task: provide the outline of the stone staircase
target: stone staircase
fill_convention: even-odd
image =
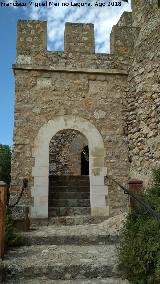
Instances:
[[[12,284],[37,284],[41,283],[48,284],[103,284],[128,284],[128,281],[122,279],[122,274],[117,264],[117,255],[118,235],[119,225],[124,217],[121,216],[117,216],[96,224],[88,224],[67,226],[59,225],[60,226],[55,225],[36,227],[32,227],[29,232],[23,233],[24,241],[24,246],[10,249],[5,257],[4,263],[5,269],[3,283]]]
[[[50,176],[49,179],[49,202],[48,207],[49,213],[49,217],[60,216],[86,215],[90,214],[90,189],[89,176]]]

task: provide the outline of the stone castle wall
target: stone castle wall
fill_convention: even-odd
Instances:
[[[32,177],[32,168],[35,162],[33,156],[34,141],[40,128],[47,122],[61,115],[75,115],[86,119],[92,123],[98,130],[101,134],[104,142],[106,151],[105,162],[109,174],[113,176],[123,183],[127,182],[129,173],[128,148],[123,117],[123,113],[125,106],[124,98],[126,93],[127,86],[128,64],[128,57],[127,53],[121,55],[95,54],[94,49],[93,36],[89,37],[88,28],[93,35],[93,25],[79,25],[67,24],[65,32],[65,48],[64,52],[49,52],[46,48],[46,23],[34,21],[18,21],[17,46],[17,62],[13,67],[16,79],[15,90],[15,113],[14,136],[14,142],[12,166],[12,197],[20,189],[21,179],[26,176],[29,180],[29,188],[33,187],[34,181]],[[126,206],[126,196],[116,187],[112,185],[109,191],[109,201],[111,210],[115,211]],[[72,36],[68,38],[68,28],[70,33],[77,34],[77,28],[81,30],[80,37],[81,44],[84,38],[85,44],[91,48],[82,53],[83,49],[76,50],[68,48],[68,46],[74,45]]]
[[[70,115],[83,118],[92,123],[102,136],[105,147],[105,167],[107,167],[108,173],[124,185],[130,177],[143,179],[146,185],[150,178],[151,169],[160,162],[160,134],[159,130],[160,126],[159,115],[160,100],[159,96],[160,88],[160,69],[159,53],[160,47],[159,32],[160,11],[157,0],[141,2],[134,0],[132,2],[133,13],[124,12],[118,23],[113,28],[111,34],[111,54],[95,54],[94,37],[94,29],[92,24],[66,24],[65,33],[64,52],[53,52],[47,51],[46,43],[47,33],[47,22],[33,21],[19,21],[17,29],[17,56],[16,63],[13,67],[16,79],[15,88],[15,110],[14,143],[12,165],[12,181],[11,188],[13,197],[19,191],[22,178],[27,177],[29,181],[29,199],[34,203],[30,195],[30,191],[34,184],[32,172],[35,162],[33,155],[34,143],[40,128],[49,121],[57,117]],[[118,187],[109,183],[109,197],[110,213],[114,214],[120,210],[126,208],[126,198]]]
[[[141,179],[147,184],[150,178],[152,168],[160,164],[160,52],[159,54],[160,46],[160,8],[157,6],[150,7],[149,11],[146,0],[146,6],[141,11],[145,14],[144,22],[141,22],[141,29],[134,49],[133,58],[129,73],[128,81],[129,91],[126,99],[128,104],[126,120],[127,119],[129,148],[129,158],[131,162],[131,171],[130,173],[132,177],[136,177]],[[146,15],[145,13],[147,9],[148,13]]]
[[[128,139],[130,168],[130,176],[134,178],[142,179],[146,187],[151,179],[151,173],[152,169],[160,164],[160,125],[159,116],[160,94],[159,78],[160,74],[160,64],[159,55],[160,41],[159,37],[160,13],[160,1],[154,0],[141,0],[143,1],[132,0],[132,13],[124,13],[117,24],[112,30],[115,39],[117,38],[118,43],[113,51],[117,54],[120,54],[125,51],[125,42],[118,41],[122,26],[126,25],[132,29],[127,28],[127,46],[131,47],[129,54],[129,59],[130,63],[128,81],[128,89],[125,100],[126,104],[125,123],[126,121],[126,135]],[[125,39],[125,29],[122,27],[123,38]],[[111,45],[112,43],[112,32],[111,34]]]

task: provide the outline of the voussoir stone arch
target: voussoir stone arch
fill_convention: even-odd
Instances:
[[[32,175],[34,178],[34,185],[31,192],[32,196],[33,202],[31,209],[31,217],[36,218],[48,218],[48,185],[49,163],[49,144],[51,139],[58,131],[66,129],[72,129],[77,130],[83,134],[88,141],[89,151],[89,164],[90,186],[90,191],[91,213],[93,216],[109,215],[108,205],[106,207],[106,197],[108,194],[107,188],[104,184],[104,177],[106,174],[106,169],[104,166],[104,162],[105,150],[103,140],[101,135],[94,125],[87,120],[83,118],[76,116],[65,115],[63,116],[57,116],[52,120],[50,120],[40,128],[34,142],[33,156],[35,159],[35,164],[32,170]]]

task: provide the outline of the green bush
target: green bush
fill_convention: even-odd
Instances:
[[[4,181],[9,187],[10,183],[11,177],[10,175],[11,169],[11,150],[9,146],[8,145],[4,145],[0,144],[0,181]]]
[[[12,213],[10,208],[7,208],[6,216],[5,233],[5,250],[9,249],[7,248],[13,246],[18,246],[22,244],[23,244],[23,237],[19,234],[14,232],[14,229],[12,217]]]
[[[131,283],[136,284],[160,284],[160,222],[147,212],[142,206],[137,203],[135,207],[131,211],[128,215],[120,235],[120,240],[119,255],[120,265],[126,277]],[[140,197],[144,199],[155,211],[160,212],[160,168],[153,171],[153,179],[151,187],[143,194],[142,193]]]

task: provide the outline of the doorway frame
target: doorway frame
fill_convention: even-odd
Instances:
[[[34,142],[34,146],[32,154],[35,160],[35,164],[32,170],[32,175],[34,179],[34,184],[31,190],[32,204],[30,213],[32,218],[48,218],[48,194],[49,178],[48,180],[49,172],[49,144],[51,139],[55,134],[61,130],[70,129],[78,130],[80,132],[85,136],[88,141],[89,151],[89,166],[90,188],[90,193],[91,215],[94,216],[109,216],[109,207],[106,203],[108,196],[108,189],[104,182],[104,177],[107,173],[107,169],[104,165],[104,161],[105,153],[104,143],[102,137],[100,133],[94,125],[87,120],[83,118],[76,116],[65,115],[63,116],[57,116],[52,120],[50,120],[40,128]]]

